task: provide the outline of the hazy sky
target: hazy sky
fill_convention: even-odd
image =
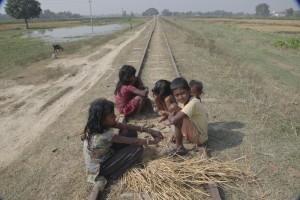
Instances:
[[[141,13],[147,9],[152,7],[156,8],[160,12],[166,8],[172,11],[180,11],[184,12],[191,11],[199,11],[204,12],[218,10],[222,10],[236,12],[255,13],[255,6],[261,3],[267,3],[270,7],[270,11],[282,11],[288,8],[292,8],[295,10],[299,10],[299,0],[92,0],[92,12],[94,15],[109,14],[121,13],[122,9],[128,13],[132,12],[137,13]],[[38,0],[41,4],[42,9],[44,10],[48,9],[55,12],[65,11],[69,11],[73,13],[77,13],[85,15],[89,15],[89,5],[88,0]],[[1,6],[0,13],[5,14],[4,8],[5,0],[0,0],[0,2],[2,1]]]

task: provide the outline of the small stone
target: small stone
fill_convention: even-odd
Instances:
[[[53,153],[57,151],[59,149],[57,148],[56,148],[52,150]]]

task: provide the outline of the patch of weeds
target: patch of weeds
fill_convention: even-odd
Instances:
[[[283,39],[275,42],[274,45],[275,47],[286,48],[300,49],[300,39],[292,38],[285,38],[287,39]]]
[[[222,51],[218,48],[217,47],[215,43],[215,40],[211,39],[205,39],[200,36],[198,36],[192,35],[192,36],[187,38],[186,41],[187,44],[191,44],[195,47],[207,49],[208,50],[210,54],[221,54]]]
[[[53,68],[46,68],[44,73],[45,73],[47,81],[48,80],[57,80],[57,79],[65,74],[65,70],[64,70],[63,66],[59,65],[57,67]]]

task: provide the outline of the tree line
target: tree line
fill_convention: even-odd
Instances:
[[[40,4],[37,0],[7,0],[5,7],[5,12],[9,15],[0,14],[0,19],[4,19],[6,20],[11,17],[17,19],[24,19],[27,30],[28,28],[28,20],[32,18],[51,19],[56,19],[77,18],[81,18],[82,16],[78,14],[74,14],[66,11],[64,12],[55,13],[49,10],[49,9],[42,11]],[[236,13],[229,12],[222,10],[218,10],[211,12],[207,12],[203,13],[199,11],[200,12],[172,12],[167,9],[163,9],[161,15],[166,16],[215,16],[219,17],[232,16],[242,16],[246,15],[242,12]],[[265,3],[261,3],[255,7],[256,15],[259,16],[270,16],[269,5]],[[284,10],[282,16],[300,16],[300,11],[295,11],[291,8]],[[159,15],[159,11],[154,8],[150,8],[142,13],[142,16],[150,16]],[[127,17],[126,12],[127,11],[123,11],[122,14],[123,17]],[[130,17],[134,17],[134,13],[130,13]]]

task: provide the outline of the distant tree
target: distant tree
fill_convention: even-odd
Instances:
[[[290,9],[286,9],[285,12],[286,16],[293,16],[294,12],[293,8],[288,8]]]
[[[57,13],[53,12],[48,9],[46,10],[45,10],[41,13],[40,18],[43,19],[58,19],[75,18],[81,18],[82,16],[78,14],[74,14],[70,12],[65,12],[67,11]]]
[[[256,11],[256,15],[259,16],[268,16],[270,15],[269,6],[268,4],[264,3],[257,5],[255,9]]]
[[[0,20],[7,20],[12,19],[10,16],[6,14],[1,14],[0,12]]]
[[[25,19],[26,29],[30,28],[28,26],[28,19],[38,17],[42,11],[41,7],[39,2],[35,0],[7,0],[7,2],[5,8],[5,12],[12,17],[18,19]]]
[[[296,17],[300,16],[300,10],[296,10],[296,12],[295,10],[293,14],[295,15],[293,16],[298,16]]]
[[[135,17],[134,13],[132,11],[130,14],[130,17]]]
[[[180,16],[180,13],[178,12],[174,12],[173,11],[172,16]]]
[[[142,16],[152,16],[160,14],[159,13],[157,9],[153,8],[150,8],[148,9],[142,13]]]
[[[172,12],[169,10],[168,9],[164,9],[164,11],[163,9],[161,13],[162,15],[163,16],[172,16]]]
[[[185,13],[187,17],[188,16],[192,16],[193,15],[192,11],[187,12]]]
[[[46,10],[45,10],[41,13],[40,18],[45,19],[52,19],[57,18],[55,13],[51,11],[48,9]]]

